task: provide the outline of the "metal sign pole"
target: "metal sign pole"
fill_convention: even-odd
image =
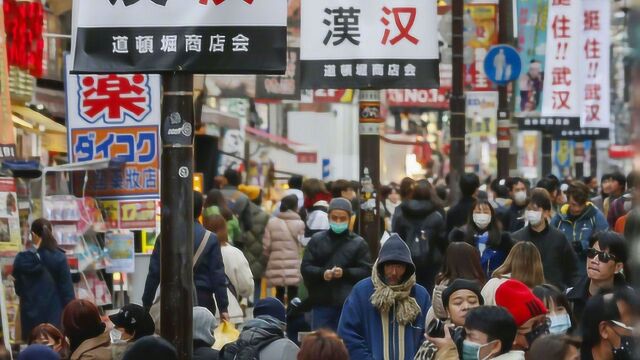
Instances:
[[[185,73],[174,73],[162,75],[164,95],[163,99],[161,132],[163,141],[163,149],[161,163],[161,200],[162,204],[161,229],[161,336],[176,346],[180,360],[191,360],[193,350],[192,318],[193,300],[193,228],[194,224],[193,211],[193,131],[194,120],[193,99],[193,75]]]

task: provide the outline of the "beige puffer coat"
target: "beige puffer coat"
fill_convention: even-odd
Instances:
[[[263,241],[264,254],[267,261],[267,267],[265,275],[269,286],[298,286],[301,280],[301,275],[300,271],[301,261],[300,255],[301,245],[299,240],[304,234],[305,225],[298,214],[292,211],[279,214],[269,220],[265,233]]]

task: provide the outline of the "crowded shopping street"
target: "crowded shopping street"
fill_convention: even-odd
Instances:
[[[640,360],[640,0],[0,0],[0,360]]]

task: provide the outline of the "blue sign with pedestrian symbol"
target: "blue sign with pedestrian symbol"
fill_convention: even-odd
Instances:
[[[498,85],[505,85],[519,78],[522,68],[522,62],[519,54],[514,47],[507,45],[499,45],[491,47],[484,60],[484,68],[486,76],[494,83]]]

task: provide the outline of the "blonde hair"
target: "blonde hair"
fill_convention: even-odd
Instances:
[[[510,274],[511,278],[522,282],[530,288],[532,288],[545,283],[543,268],[540,253],[532,242],[522,241],[515,244],[503,264],[493,272],[492,277],[497,278]]]

